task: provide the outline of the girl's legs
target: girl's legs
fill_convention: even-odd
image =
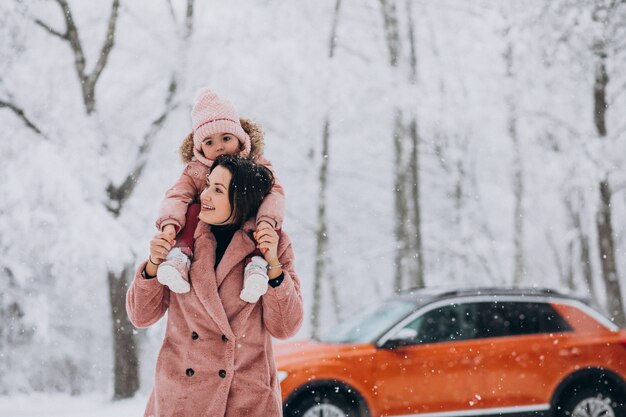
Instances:
[[[188,275],[191,259],[193,255],[194,237],[195,230],[199,221],[198,216],[200,209],[200,204],[190,204],[186,214],[186,223],[184,228],[182,228],[176,237],[176,242],[166,259],[159,267],[157,271],[157,278],[160,283],[169,287],[172,292],[179,293],[185,293],[189,291],[190,287]]]
[[[186,215],[186,224],[184,228],[182,228],[176,237],[176,242],[173,248],[180,248],[181,251],[191,259],[193,255],[194,235],[197,226],[199,222],[200,204],[195,203],[189,205]]]

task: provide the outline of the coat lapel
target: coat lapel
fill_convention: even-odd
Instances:
[[[216,280],[219,293],[226,297],[239,297],[238,293],[233,293],[226,291],[221,287],[225,280],[235,279],[243,281],[243,271],[237,274],[233,274],[233,270],[245,261],[245,258],[254,252],[256,248],[256,244],[251,235],[255,227],[254,221],[249,221],[244,224],[241,230],[237,231],[233,237],[216,271]],[[234,305],[231,300],[227,300],[231,303],[231,306],[244,304],[243,308],[234,316],[229,324],[236,338],[240,335],[242,330],[252,311],[257,305],[257,303],[246,303],[239,299],[237,299]]]
[[[191,278],[191,287],[208,313],[218,326],[224,335],[232,337],[233,333],[228,321],[228,319],[218,292],[215,269],[214,268],[216,248],[217,244],[214,236],[210,231],[210,227],[205,223],[199,222],[195,235],[194,258],[191,269],[194,273]]]
[[[236,266],[242,263],[248,255],[249,255],[254,251],[256,247],[255,243],[249,235],[250,231],[249,224],[245,223],[243,228],[234,234],[230,244],[227,248],[216,270],[217,286],[219,288],[224,280]],[[241,278],[243,281],[243,276]]]
[[[235,333],[233,328],[242,325],[241,321],[245,321],[256,304],[247,304],[238,316],[237,321],[231,328],[218,288],[234,268],[244,261],[246,257],[254,251],[256,247],[255,243],[250,234],[254,229],[255,225],[254,221],[250,220],[244,224],[243,228],[235,233],[217,269],[214,268],[217,242],[210,230],[210,226],[200,221],[195,234],[194,262],[192,264],[193,275],[191,287],[208,313],[225,335],[232,337]],[[243,280],[243,275],[239,279]]]

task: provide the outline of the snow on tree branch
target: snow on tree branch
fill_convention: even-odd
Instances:
[[[108,185],[107,191],[110,201],[106,206],[108,210],[116,216],[119,216],[125,202],[132,194],[137,183],[142,174],[146,164],[146,158],[154,137],[155,137],[162,127],[170,114],[178,105],[174,103],[174,98],[178,88],[178,81],[173,74],[168,87],[168,94],[166,98],[164,111],[150,125],[150,127],[144,136],[143,141],[138,150],[137,164],[127,176],[120,186],[116,186],[112,183]]]
[[[100,76],[106,65],[110,53],[113,48],[119,7],[120,3],[119,0],[113,0],[110,17],[109,16],[107,31],[104,42],[101,49],[98,60],[92,72],[88,74],[86,71],[86,61],[84,51],[79,36],[78,28],[76,27],[70,7],[66,0],[56,0],[60,7],[64,17],[66,25],[66,30],[64,34],[54,29],[39,19],[35,19],[34,22],[51,34],[68,42],[70,45],[74,54],[76,71],[79,78],[83,94],[83,99],[87,114],[91,114],[95,109],[95,87]]]
[[[15,115],[23,121],[27,127],[39,135],[43,138],[47,140],[48,138],[26,115],[24,110],[11,102],[0,99],[0,108],[7,108],[12,111]]]
[[[111,14],[109,18],[107,32],[104,44],[103,44],[100,55],[95,68],[90,77],[95,84],[106,64],[111,51],[114,44],[114,40],[119,7],[119,0],[114,0],[111,11]]]
[[[67,32],[65,33],[61,33],[54,29],[49,26],[39,19],[34,19],[34,23],[38,25],[53,35],[58,37],[65,41],[69,40],[68,37]]]

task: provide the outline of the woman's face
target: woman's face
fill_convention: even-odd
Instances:
[[[229,187],[232,176],[229,170],[221,166],[217,166],[210,174],[208,178],[208,184],[200,196],[201,208],[199,219],[204,222],[211,225],[219,225],[231,223],[231,204],[229,200]]]

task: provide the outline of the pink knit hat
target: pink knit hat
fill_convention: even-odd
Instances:
[[[193,129],[194,155],[198,160],[210,166],[214,162],[207,159],[202,153],[201,143],[208,136],[218,133],[229,133],[237,137],[242,146],[242,150],[238,155],[245,156],[249,156],[251,145],[249,136],[242,128],[237,111],[234,107],[228,100],[218,97],[213,91],[208,88],[202,88],[198,93],[191,114]]]

